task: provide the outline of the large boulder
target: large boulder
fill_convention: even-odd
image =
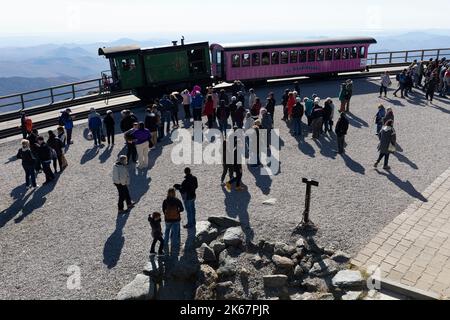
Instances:
[[[295,265],[293,261],[291,259],[277,255],[272,256],[272,260],[275,265],[277,269],[291,270],[293,269]]]
[[[282,256],[290,257],[291,256],[295,253],[296,253],[296,248],[292,246],[290,246],[286,244],[281,242],[276,242],[274,248],[274,254]]]
[[[147,276],[142,274],[138,274],[133,281],[121,289],[117,296],[117,300],[151,300],[155,298],[155,285],[153,281]]]
[[[241,246],[243,242],[245,237],[244,233],[241,228],[242,227],[233,227],[228,229],[227,229],[224,235],[223,240],[225,244],[230,246],[239,247]]]
[[[196,223],[196,230],[195,241],[196,247],[200,247],[203,243],[209,244],[210,243],[217,237],[219,233],[217,228],[213,227],[211,223],[207,221],[201,221]]]
[[[335,262],[330,259],[325,259],[317,262],[313,264],[312,268],[309,270],[309,274],[313,276],[317,276],[319,277],[326,276],[331,274],[335,274],[338,270]]]
[[[227,217],[222,216],[220,217],[214,216],[208,218],[208,222],[209,222],[214,225],[214,227],[226,229],[226,228],[235,227],[241,226],[241,223],[237,220]]]
[[[360,288],[363,284],[364,279],[363,278],[360,271],[348,270],[343,270],[339,272],[333,277],[332,282],[333,286],[340,288]]]
[[[304,279],[301,285],[304,288],[308,291],[317,292],[324,292],[328,291],[328,286],[325,280],[321,278],[317,278],[307,277],[309,278]]]
[[[217,261],[216,256],[212,248],[211,248],[205,243],[204,242],[198,250],[198,254],[199,260],[201,263],[213,263]]]
[[[197,287],[195,297],[196,300],[211,300],[216,298],[215,290],[216,288],[216,284],[218,280],[218,276],[214,269],[208,265],[201,265],[200,269],[198,273],[197,283]]]
[[[279,288],[284,287],[287,285],[288,277],[285,275],[278,274],[276,275],[269,275],[263,276],[263,278],[264,286],[270,288]]]

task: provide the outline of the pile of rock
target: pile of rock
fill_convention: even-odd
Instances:
[[[118,299],[151,299],[158,298],[160,288],[169,287],[175,283],[183,283],[188,293],[184,297],[202,300],[219,299],[290,299],[295,300],[332,299],[355,300],[363,297],[364,279],[359,271],[349,269],[350,256],[343,252],[317,246],[311,238],[300,238],[293,244],[260,240],[258,245],[247,240],[239,221],[225,217],[211,217],[206,221],[197,222],[195,238],[191,248],[185,247],[183,256],[175,261],[166,258],[150,261],[145,267],[142,275],[138,275],[134,281],[123,288],[118,295]]]

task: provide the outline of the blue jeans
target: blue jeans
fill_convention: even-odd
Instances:
[[[180,245],[180,222],[178,221],[176,222],[166,222],[165,225],[165,233],[164,242],[167,249],[168,249],[169,239],[170,239],[172,253],[175,251],[179,251]],[[170,251],[166,250],[167,254]]]
[[[219,123],[221,133],[222,131],[225,136],[226,132],[228,125],[228,120],[220,120]]]
[[[33,165],[29,166],[25,166],[25,164],[23,167],[25,172],[26,186],[28,187],[30,184],[30,179],[31,181],[31,185],[34,187],[36,187],[36,179],[35,166]]]
[[[294,135],[299,136],[297,135],[301,135],[301,119],[299,118],[292,118],[293,129]]]
[[[187,221],[188,219],[187,226],[190,227],[195,227],[196,223],[195,214],[196,214],[195,203],[195,199],[191,199],[193,200],[186,200],[184,201],[184,205],[186,210],[187,216]]]
[[[94,141],[94,145],[96,146],[100,144],[101,144],[101,128],[92,128],[91,130],[93,137]]]

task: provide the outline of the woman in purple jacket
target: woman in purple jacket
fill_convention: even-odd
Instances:
[[[151,138],[151,134],[149,130],[145,128],[144,122],[140,122],[139,127],[133,134],[136,146],[138,158],[138,164],[137,169],[143,169],[148,167],[148,161],[149,145]]]

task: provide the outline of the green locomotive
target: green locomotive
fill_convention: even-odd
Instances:
[[[180,91],[186,89],[191,89],[195,85],[205,86],[211,84],[212,80],[211,75],[211,66],[209,50],[209,43],[205,42],[185,44],[183,40],[180,46],[174,41],[172,46],[149,48],[142,49],[137,46],[129,46],[105,48],[100,48],[98,53],[109,59],[112,80],[111,91],[132,90],[135,95],[144,100],[150,100],[164,93],[169,93],[173,91]]]

